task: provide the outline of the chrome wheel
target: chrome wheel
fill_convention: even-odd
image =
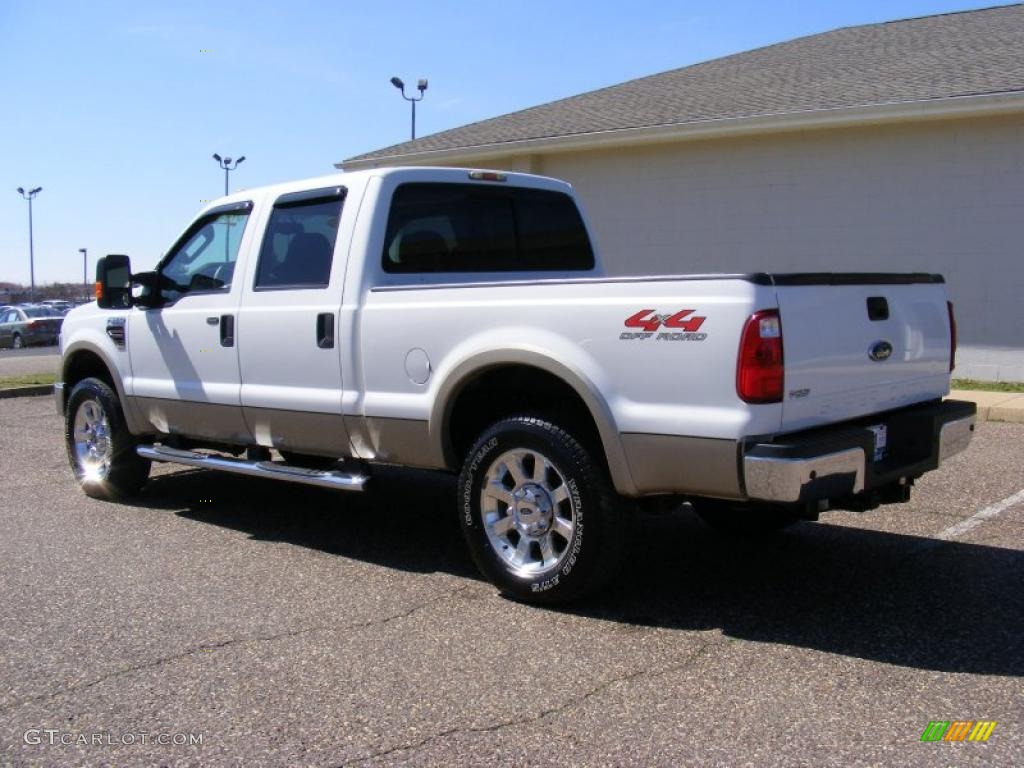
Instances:
[[[73,443],[76,460],[86,480],[103,480],[109,472],[113,453],[110,432],[109,420],[101,404],[96,399],[86,399],[81,402],[75,414],[73,429]]]
[[[576,503],[563,475],[551,461],[538,451],[529,449],[514,449],[499,456],[489,465],[480,493],[480,507],[485,531],[491,547],[513,572],[522,577],[536,577],[555,571],[570,553],[578,515]]]
[[[113,500],[125,498],[139,491],[145,483],[150,469],[150,462],[136,454],[137,440],[128,430],[116,391],[106,382],[94,377],[86,377],[74,385],[68,398],[64,434],[68,458],[75,476],[86,495],[96,499]]]

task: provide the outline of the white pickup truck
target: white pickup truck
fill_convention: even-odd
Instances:
[[[141,489],[155,460],[352,491],[370,487],[375,463],[397,464],[459,473],[456,505],[470,551],[485,577],[519,599],[550,602],[575,598],[609,579],[628,544],[636,501],[688,501],[710,521],[776,527],[832,508],[866,508],[907,499],[914,480],[969,444],[976,414],[971,403],[946,400],[955,350],[955,328],[942,277],[928,274],[746,274],[614,278],[605,276],[569,184],[537,176],[461,169],[397,168],[350,173],[238,192],[202,210],[152,271],[133,274],[126,256],[106,256],[97,267],[97,303],[70,312],[62,327],[62,378],[55,391],[72,469],[87,495],[120,498]]]

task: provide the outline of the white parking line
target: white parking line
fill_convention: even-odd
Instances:
[[[951,540],[959,537],[986,521],[997,516],[1007,509],[1019,503],[1024,502],[1024,488],[1017,493],[979,511],[970,517],[943,530],[933,538],[940,540]]]

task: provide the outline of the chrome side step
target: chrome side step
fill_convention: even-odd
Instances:
[[[139,445],[136,450],[139,456],[158,462],[174,463],[258,477],[268,478],[339,490],[354,491],[362,491],[369,478],[363,474],[354,474],[333,470],[316,470],[277,464],[267,461],[253,461],[221,456],[215,456],[187,450],[155,445]]]

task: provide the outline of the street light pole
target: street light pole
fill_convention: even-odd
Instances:
[[[233,166],[231,157],[222,158],[219,154],[215,153],[212,156],[213,158],[225,172],[225,182],[224,193],[226,197],[229,193],[229,172],[236,169],[245,159],[244,155],[235,160]]]
[[[411,139],[416,139],[416,103],[424,98],[424,93],[428,86],[428,81],[425,79],[418,79],[417,88],[419,92],[419,98],[411,97],[406,95],[404,89],[404,83],[399,77],[392,77],[390,81],[395,88],[399,89],[403,98],[411,103],[412,110],[411,129]]]
[[[42,191],[42,187],[37,187],[26,193],[24,188],[20,187],[16,189],[29,204],[29,223],[30,245],[30,301],[35,301],[34,262],[33,223],[32,205],[32,201],[37,194]]]
[[[87,255],[87,248],[80,248],[79,251],[83,256],[83,297],[87,299],[89,294],[88,289]]]

